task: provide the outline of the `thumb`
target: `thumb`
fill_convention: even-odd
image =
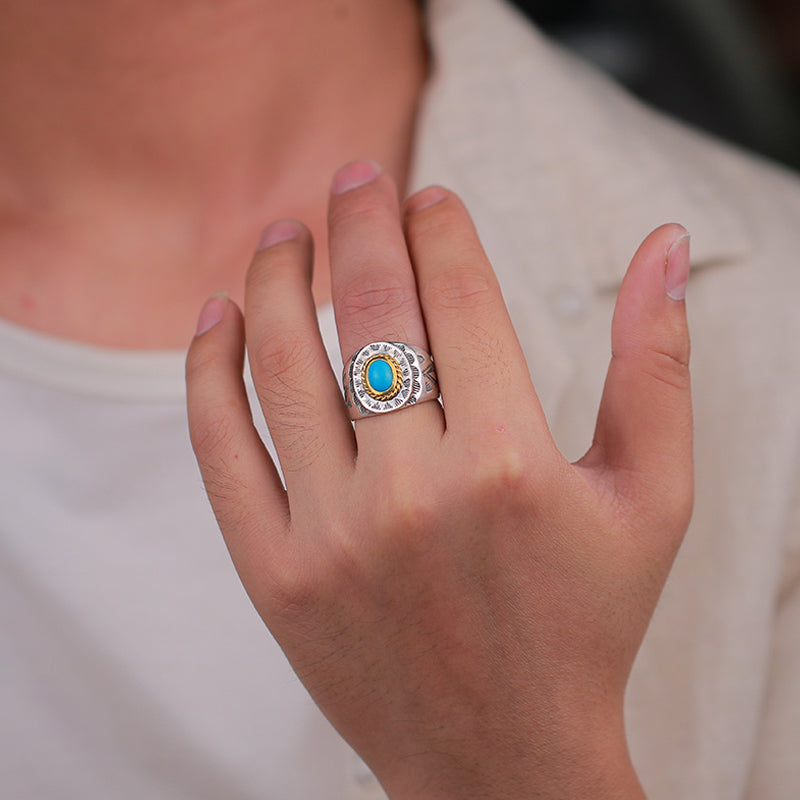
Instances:
[[[663,225],[648,236],[635,254],[619,292],[612,325],[612,356],[600,408],[593,446],[581,462],[584,466],[601,468],[607,474],[611,469],[616,489],[638,500],[658,501],[658,507],[689,518],[692,500],[692,414],[689,367],[690,346],[684,298],[689,272],[689,235],[681,225]]]

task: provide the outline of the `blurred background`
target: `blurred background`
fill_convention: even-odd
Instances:
[[[544,31],[612,75],[641,98],[667,112],[733,142],[800,169],[800,0],[513,0]]]

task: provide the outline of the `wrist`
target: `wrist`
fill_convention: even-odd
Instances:
[[[405,769],[411,765],[404,759],[397,763],[396,781],[384,786],[391,800],[505,800],[512,797],[516,800],[564,800],[590,797],[594,800],[647,800],[630,758],[621,720],[598,727],[587,720],[581,727],[580,720],[565,727],[569,733],[558,725],[544,726],[540,732],[505,753],[487,740],[485,747],[472,750],[474,758],[462,758],[453,753],[417,754],[426,766],[412,776]]]

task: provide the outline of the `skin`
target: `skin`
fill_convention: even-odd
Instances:
[[[317,237],[316,299],[320,304],[330,298],[325,227],[328,183],[335,168],[356,157],[379,160],[402,188],[405,184],[416,106],[428,67],[419,10],[414,0],[160,0],[6,0],[0,30],[0,94],[5,112],[0,130],[0,316],[19,325],[71,339],[115,347],[184,349],[192,334],[198,309],[206,297],[222,286],[241,301],[246,269],[262,226],[272,218],[290,215],[305,219]]]
[[[220,527],[249,596],[317,703],[372,768],[392,800],[495,798],[642,798],[643,793],[629,759],[623,721],[623,699],[629,672],[690,517],[693,490],[689,343],[683,294],[689,261],[688,236],[678,224],[655,230],[635,254],[619,294],[612,329],[612,355],[593,445],[576,465],[563,459],[551,437],[494,275],[466,210],[454,194],[434,186],[410,198],[401,210],[391,177],[362,162],[348,165],[334,177],[329,214],[332,291],[342,352],[348,354],[376,339],[401,340],[434,352],[443,400],[350,423],[318,331],[311,292],[312,240],[306,227],[284,221],[267,230],[248,273],[244,313],[224,297],[213,297],[205,307],[186,362],[191,438]],[[252,424],[241,376],[245,342],[258,395],[285,475],[285,489]]]

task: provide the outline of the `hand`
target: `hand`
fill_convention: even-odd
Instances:
[[[692,502],[691,404],[688,365],[689,345],[682,294],[688,269],[688,239],[682,227],[668,224],[650,235],[635,255],[620,291],[612,328],[613,353],[593,444],[578,464],[568,464],[553,442],[494,275],[466,210],[455,195],[435,186],[409,198],[401,215],[392,179],[364,161],[346,166],[334,180],[329,219],[333,299],[344,358],[375,339],[409,342],[434,353],[443,403],[430,402],[350,423],[318,332],[311,290],[312,241],[306,228],[287,220],[268,228],[248,273],[244,320],[233,303],[216,297],[205,307],[187,362],[190,429],[208,494],[239,574],[254,604],[318,705],[367,762],[392,798],[591,798],[643,796],[627,754],[622,709],[627,677],[689,520]],[[255,385],[285,475],[286,489],[253,427],[241,376],[245,340]]]

